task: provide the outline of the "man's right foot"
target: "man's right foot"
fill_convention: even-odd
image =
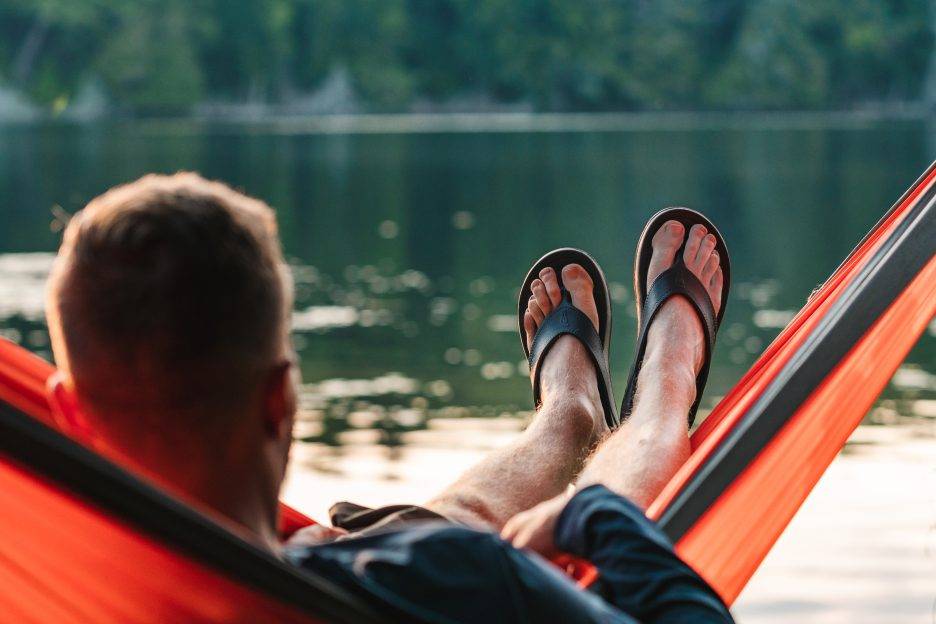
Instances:
[[[597,372],[584,345],[576,338],[567,335],[559,337],[546,356],[541,365],[540,380],[540,395],[544,405],[554,400],[572,401],[585,408],[568,410],[583,416],[582,430],[588,432],[590,441],[597,440],[609,431],[605,418],[598,389]],[[561,302],[561,290],[559,278],[552,268],[547,267],[540,272],[540,277],[531,283],[532,294],[523,321],[528,346],[532,344],[537,330],[544,320]],[[580,264],[570,264],[562,268],[561,283],[569,292],[572,304],[586,315],[598,332],[599,319],[594,296],[594,283],[587,271]]]
[[[705,354],[705,345],[702,325],[693,307],[685,297],[675,296],[666,301],[657,313],[648,331],[644,365],[638,378],[638,392],[646,370],[648,375],[658,375],[661,366],[671,373],[684,373],[680,377],[692,383],[682,384],[691,395],[689,405],[695,398],[695,378],[701,368]],[[671,219],[662,225],[652,238],[652,255],[647,272],[647,289],[663,271],[674,265],[676,254],[686,240],[683,256],[684,264],[700,281],[706,289],[717,315],[721,303],[723,276],[719,256],[715,249],[716,239],[702,224],[695,224],[686,234],[684,225]]]

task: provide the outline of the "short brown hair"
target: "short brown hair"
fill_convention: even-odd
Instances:
[[[263,372],[284,351],[292,295],[272,210],[262,202],[191,172],[169,176],[150,175],[102,194],[74,216],[68,224],[50,282],[49,315],[53,339],[60,330],[69,373],[82,400],[104,415],[114,411],[173,410],[244,400]]]

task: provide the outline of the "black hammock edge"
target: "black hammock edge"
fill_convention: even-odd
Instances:
[[[659,521],[660,528],[675,542],[682,538],[788,421],[803,403],[841,361],[933,256],[936,243],[936,184],[914,203],[907,215],[852,281],[804,343],[790,359],[763,393],[720,444],[714,449],[665,510]],[[923,180],[923,175],[887,214],[891,214]]]
[[[340,588],[327,581],[304,572],[240,538],[201,514],[6,403],[0,400],[0,454],[109,515],[128,524],[169,547],[285,604],[313,617],[331,622],[354,623],[378,623],[388,621]]]

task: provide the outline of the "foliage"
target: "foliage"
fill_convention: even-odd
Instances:
[[[183,114],[202,101],[282,103],[318,87],[337,69],[348,73],[355,93],[368,110],[407,110],[412,104],[468,97],[503,103],[524,102],[538,110],[602,110],[843,108],[869,102],[912,100],[920,96],[932,49],[930,2],[921,0],[589,0],[133,0],[0,0],[0,82],[20,90],[42,105],[69,99],[84,83],[101,82],[118,109],[137,114]]]

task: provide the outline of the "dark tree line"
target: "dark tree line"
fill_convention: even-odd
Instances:
[[[336,71],[344,74],[364,111],[410,110],[415,104],[463,99],[501,105],[521,103],[538,110],[613,110],[841,108],[872,103],[904,102],[917,99],[923,90],[933,39],[928,0],[419,0],[0,0],[0,86],[15,89],[42,106],[64,107],[84,85],[97,84],[117,110],[139,114],[181,114],[203,101],[281,104],[318,89]]]

